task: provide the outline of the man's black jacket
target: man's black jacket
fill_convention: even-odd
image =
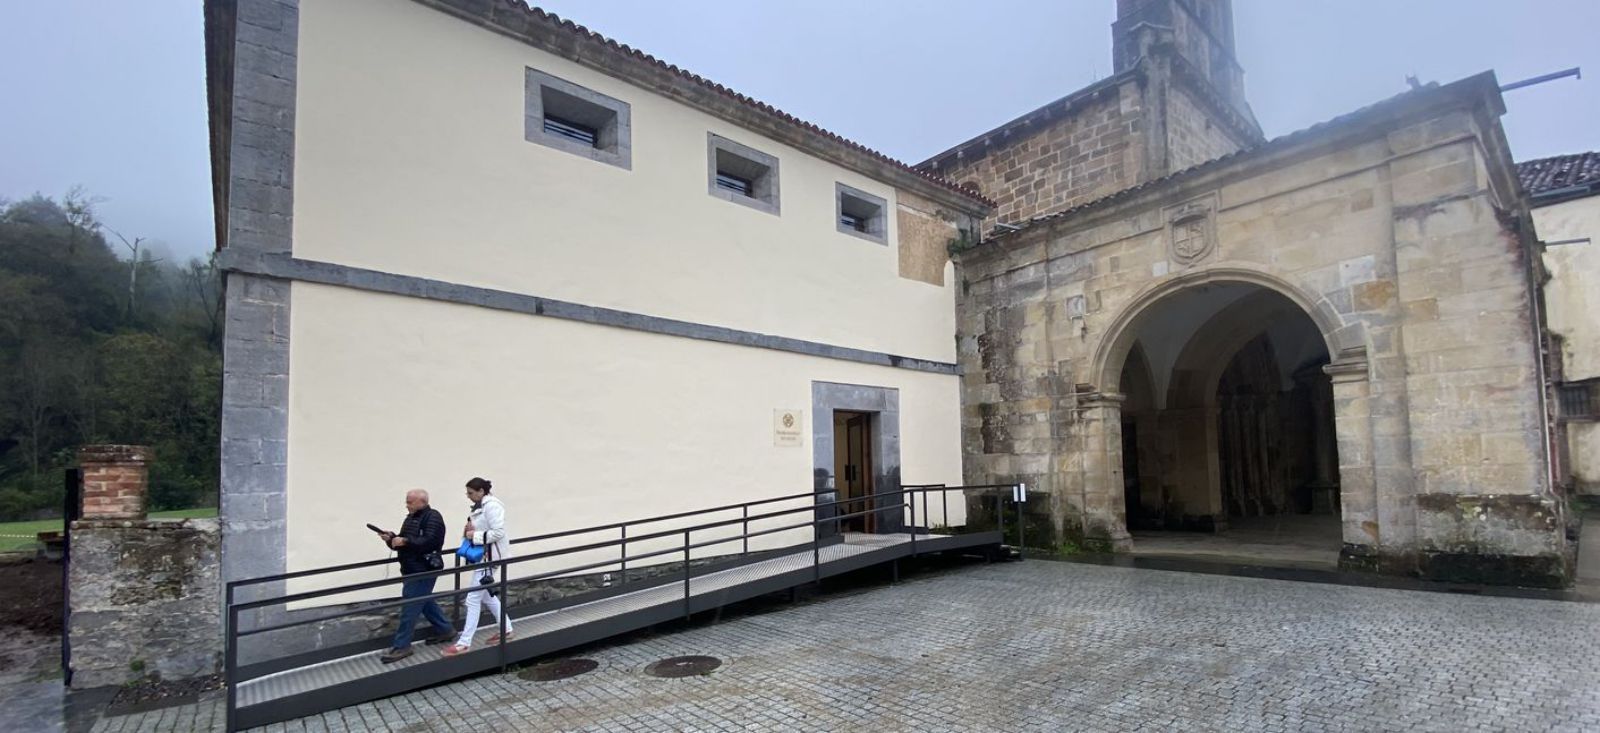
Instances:
[[[406,539],[406,544],[397,549],[401,572],[405,574],[424,572],[429,570],[426,558],[428,554],[440,551],[444,542],[446,531],[442,515],[430,506],[409,514],[397,535]]]

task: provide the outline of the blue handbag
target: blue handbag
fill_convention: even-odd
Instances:
[[[486,546],[482,545],[474,545],[471,540],[467,538],[463,538],[460,546],[456,551],[456,555],[469,563],[473,564],[481,562],[485,556]]]

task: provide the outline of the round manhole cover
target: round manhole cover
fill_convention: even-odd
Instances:
[[[645,668],[646,674],[662,678],[680,678],[694,676],[706,675],[719,668],[722,662],[715,657],[690,655],[665,658],[655,662]]]
[[[592,659],[578,658],[540,662],[524,669],[518,673],[519,677],[527,681],[543,682],[559,680],[574,677],[592,671],[598,667],[598,662]]]

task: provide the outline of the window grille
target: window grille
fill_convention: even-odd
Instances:
[[[1596,399],[1596,387],[1600,386],[1600,382],[1584,382],[1572,384],[1563,384],[1558,386],[1558,399],[1561,418],[1589,420],[1600,419],[1600,400]]]
[[[718,188],[729,191],[748,197],[752,196],[753,186],[751,181],[719,170],[716,175],[716,184]]]
[[[591,147],[595,146],[599,136],[595,129],[559,118],[547,115],[543,122],[543,128],[546,133],[560,136],[583,144]]]

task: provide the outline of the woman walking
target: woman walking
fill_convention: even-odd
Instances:
[[[484,563],[509,557],[510,545],[505,526],[505,507],[498,498],[491,495],[492,482],[475,476],[466,483],[466,495],[473,503],[462,537],[475,545],[485,546]],[[466,619],[464,627],[456,643],[443,651],[447,657],[469,651],[478,626],[481,609],[485,605],[497,620],[505,613],[502,600],[491,594],[490,587],[483,587],[485,583],[492,584],[495,580],[493,570],[484,569],[475,573],[474,580],[480,587],[466,595]],[[506,616],[504,626],[507,642],[513,637],[511,619]],[[488,644],[498,644],[501,640],[498,631],[487,639]],[[509,568],[502,567],[501,572],[506,572]]]

